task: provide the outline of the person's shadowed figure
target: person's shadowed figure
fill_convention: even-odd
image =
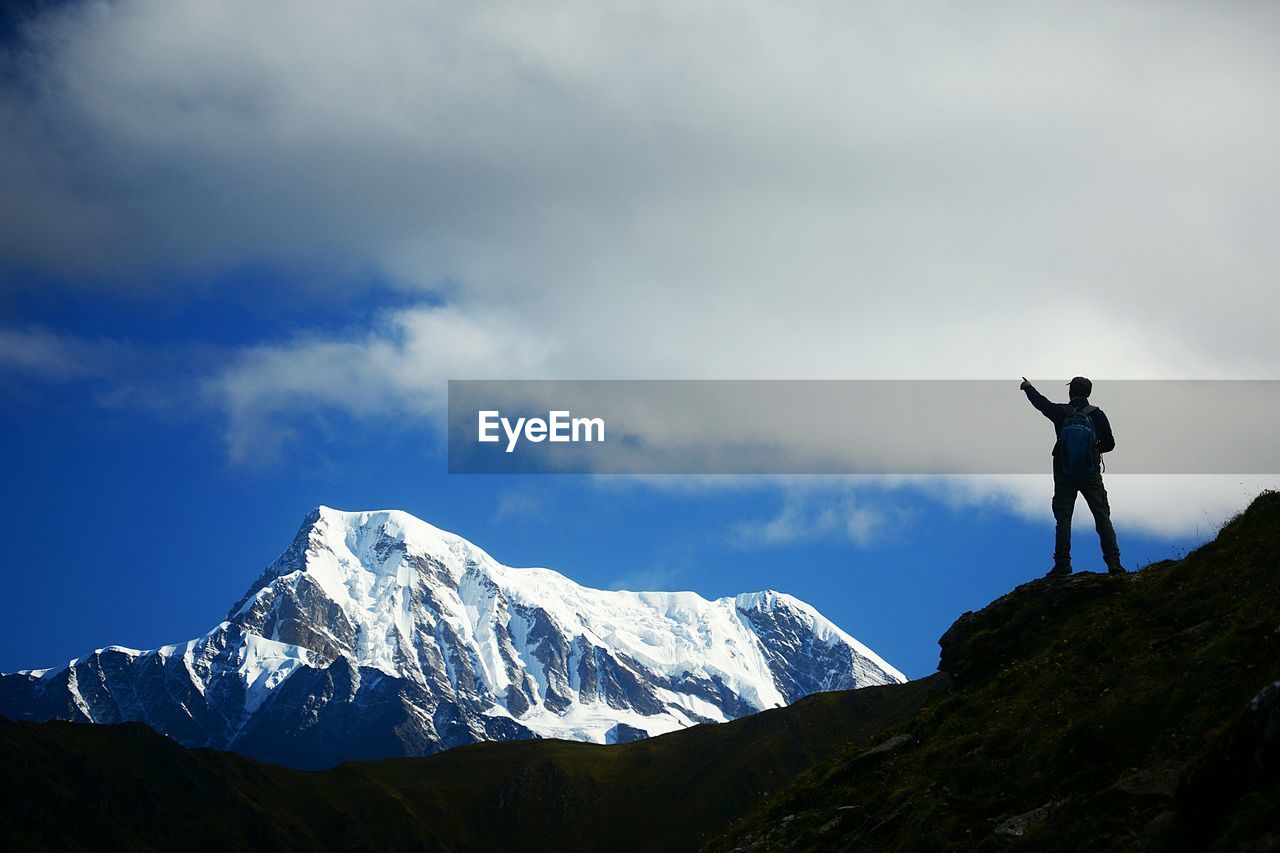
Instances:
[[[1054,564],[1047,576],[1070,575],[1071,522],[1077,495],[1082,493],[1093,515],[1105,562],[1110,574],[1122,574],[1126,572],[1120,561],[1120,552],[1111,519],[1107,494],[1102,477],[1102,455],[1114,449],[1115,441],[1109,421],[1101,409],[1088,403],[1093,384],[1085,377],[1075,377],[1069,384],[1070,402],[1055,404],[1038,392],[1026,378],[1022,377],[1021,388],[1033,406],[1053,422],[1057,440],[1053,449],[1054,491],[1052,509],[1056,524]]]

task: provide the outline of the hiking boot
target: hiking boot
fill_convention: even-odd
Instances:
[[[1054,567],[1044,576],[1049,578],[1065,576],[1072,574],[1072,566],[1068,563],[1055,563]]]
[[[1129,573],[1118,561],[1113,563],[1108,563],[1108,575],[1121,575]]]

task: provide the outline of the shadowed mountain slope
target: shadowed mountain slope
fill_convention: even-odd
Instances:
[[[712,848],[758,850],[1001,849],[1012,845],[1036,850],[1125,849],[1280,849],[1280,627],[1280,494],[1267,492],[1221,530],[1217,538],[1179,561],[1164,561],[1122,578],[1086,573],[1028,583],[976,613],[965,613],[941,639],[941,667],[954,682],[896,732],[897,750],[872,756],[856,747],[825,759],[786,790],[764,801]]]
[[[0,806],[3,835],[24,845],[77,849],[229,849],[278,843],[288,849],[489,849],[501,844],[560,850],[667,850],[694,847],[709,839],[764,794],[786,783],[836,745],[866,738],[866,734],[902,724],[946,678],[939,676],[907,684],[813,695],[792,705],[724,724],[703,726],[615,747],[551,740],[476,744],[429,757],[348,763],[327,771],[305,772],[264,764],[226,752],[185,748],[139,724],[0,723],[0,785],[12,793]]]

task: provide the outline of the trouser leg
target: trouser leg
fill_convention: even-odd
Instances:
[[[1120,564],[1120,553],[1116,535],[1111,521],[1108,497],[1100,473],[1086,477],[1080,489],[1094,517],[1096,529],[1098,533],[1105,562],[1109,567]]]
[[[1070,561],[1071,533],[1071,522],[1078,489],[1076,482],[1071,478],[1055,473],[1054,482],[1055,487],[1052,502],[1052,509],[1056,524],[1054,560],[1056,565],[1067,565]]]

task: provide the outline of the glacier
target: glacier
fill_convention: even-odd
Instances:
[[[61,667],[0,675],[0,714],[19,720],[63,719],[95,723],[141,721],[189,746],[226,749],[291,766],[320,769],[346,760],[424,754],[483,740],[553,738],[614,744],[783,706],[814,692],[904,682],[904,675],[807,604],[782,592],[766,591],[710,600],[691,592],[604,591],[584,587],[551,569],[506,567],[471,542],[398,510],[350,512],[321,507],[309,513],[292,542],[210,632],[188,642],[145,651],[110,645]]]

